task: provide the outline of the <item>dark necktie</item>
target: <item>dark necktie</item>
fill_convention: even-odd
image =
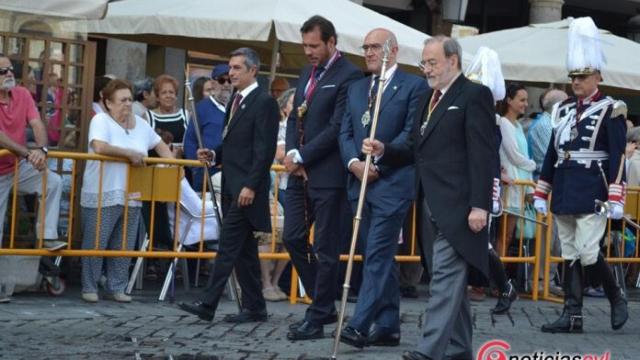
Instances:
[[[321,76],[325,69],[323,66],[318,66],[313,68],[310,78],[306,93],[305,94],[305,99],[309,102],[315,91],[318,82]]]
[[[229,119],[231,120],[235,114],[243,97],[239,92],[234,98],[231,109],[231,113]]]
[[[432,112],[439,101],[440,97],[442,96],[442,92],[439,90],[435,90],[434,94],[432,96],[429,106],[429,113],[431,113]]]

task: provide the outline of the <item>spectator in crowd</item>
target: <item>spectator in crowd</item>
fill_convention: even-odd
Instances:
[[[279,301],[287,299],[287,295],[282,291],[278,285],[280,278],[289,261],[281,260],[272,260],[260,259],[262,279],[263,295],[266,301]],[[293,107],[293,99],[296,88],[285,90],[277,99],[280,110],[280,119],[276,152],[274,164],[281,164],[285,156],[285,149],[286,127],[288,117]],[[270,204],[271,216],[283,216],[283,210],[284,198],[286,195],[286,190],[288,175],[285,171],[274,175],[278,178],[278,205],[274,204],[273,193],[271,193]],[[271,252],[271,234],[267,234],[267,237],[258,238],[261,240],[259,248],[259,252]],[[281,227],[277,229],[277,234],[275,252],[282,251],[282,231]],[[277,213],[273,211],[277,209]]]
[[[275,158],[275,164],[283,164],[285,156],[286,135],[287,123],[290,114],[293,109],[293,102],[296,88],[291,88],[283,92],[277,99],[279,105],[281,117],[279,125],[277,148]],[[278,174],[279,179],[278,184],[279,191],[278,192],[278,201],[284,206],[286,195],[287,183],[289,175],[287,172],[282,172]]]
[[[126,218],[126,249],[132,250],[136,244],[141,203],[133,200],[128,201],[128,213],[125,217],[125,208],[128,165],[120,162],[105,162],[102,172],[100,161],[87,161],[81,195],[81,217],[83,228],[83,249],[120,250],[123,246],[122,241]],[[148,150],[153,149],[163,158],[174,158],[168,147],[146,122],[132,112],[132,90],[130,84],[123,80],[113,80],[102,90],[105,112],[95,115],[90,122],[88,138],[88,152],[104,155],[120,157],[128,159],[132,166],[144,166],[143,160]],[[111,298],[119,302],[130,302],[132,298],[124,293],[127,283],[130,258],[118,257],[109,257],[106,261],[106,289]],[[82,300],[93,303],[98,301],[98,281],[103,273],[103,259],[99,257],[82,257]],[[102,174],[102,182],[98,180]]]
[[[633,127],[627,131],[627,142],[625,154],[625,158],[627,159],[627,185],[633,187],[640,186],[640,151],[638,147],[640,143],[640,127]]]
[[[536,164],[536,168],[533,173],[534,180],[538,179],[551,136],[552,132],[551,113],[554,105],[567,99],[568,95],[564,91],[556,89],[550,88],[543,93],[539,99],[540,107],[543,111],[536,117],[530,126],[528,131],[527,138],[530,154]]]
[[[93,101],[91,115],[92,117],[97,114],[105,111],[103,104],[103,100],[102,91],[107,84],[113,79],[106,75],[95,77],[94,86]]]
[[[145,119],[146,119],[146,114],[148,110],[157,106],[157,100],[155,94],[153,90],[153,85],[154,81],[150,76],[145,78],[134,82],[134,97],[133,110],[134,114]]]
[[[524,196],[522,192],[530,193],[534,191],[523,186],[513,184],[513,180],[532,180],[532,172],[537,164],[529,158],[527,141],[521,125],[518,120],[524,114],[528,104],[528,93],[521,84],[512,84],[507,87],[505,99],[498,104],[498,112],[500,116],[500,126],[502,138],[500,149],[500,163],[506,174],[507,180],[504,190],[505,209],[517,213],[522,213],[523,209],[522,197]],[[507,215],[506,233],[502,234],[496,245],[496,250],[499,255],[504,255],[509,249],[518,219],[512,215]],[[500,239],[505,239],[504,243]]]
[[[172,145],[171,148],[176,158],[182,158],[182,144],[184,135],[186,131],[189,119],[188,115],[185,109],[177,107],[178,82],[174,77],[164,74],[156,78],[153,88],[157,101],[157,108],[147,111],[147,118],[151,126],[161,137],[166,138],[170,137]]]
[[[226,64],[220,64],[215,66],[211,74],[212,79],[210,82],[212,86],[211,94],[196,104],[196,113],[200,132],[202,136],[203,146],[206,148],[215,148],[222,143],[222,136],[226,107],[233,89],[229,77],[229,66]],[[185,159],[197,159],[197,154],[198,144],[194,122],[190,122],[187,128],[184,140]],[[191,174],[192,186],[195,191],[201,191],[203,179],[203,168],[191,168]],[[217,171],[212,167],[210,171],[211,176]]]
[[[289,89],[289,83],[287,79],[282,77],[275,77],[271,83],[270,88],[270,92],[271,96],[277,99],[283,94],[283,92]]]
[[[203,99],[208,97],[212,95],[213,87],[214,86],[210,78],[204,76],[196,79],[192,86],[192,90],[194,98],[194,102],[197,104],[199,102]]]
[[[64,247],[66,243],[59,241],[57,229],[59,216],[59,207],[62,189],[60,176],[54,172],[47,169],[47,134],[45,125],[40,118],[38,110],[29,91],[24,87],[16,85],[12,63],[8,57],[0,55],[0,110],[0,148],[10,150],[13,154],[0,157],[0,245],[2,244],[4,221],[10,194],[13,188],[14,172],[17,163],[17,185],[20,193],[41,193],[43,176],[46,170],[46,181],[47,187],[44,206],[45,210],[44,225],[41,216],[37,216],[36,233],[39,237],[43,231],[44,246],[52,251]],[[25,134],[27,126],[32,128],[35,138],[36,148],[27,149]]]

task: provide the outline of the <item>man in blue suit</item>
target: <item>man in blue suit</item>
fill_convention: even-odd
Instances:
[[[355,212],[359,198],[361,183],[365,171],[369,172],[367,189],[360,228],[360,240],[364,246],[364,259],[363,280],[353,316],[340,335],[341,342],[360,348],[370,345],[385,346],[398,346],[400,339],[399,299],[399,273],[394,257],[397,251],[399,234],[409,207],[415,196],[415,165],[394,167],[377,165],[365,170],[364,156],[361,152],[362,141],[370,135],[376,97],[378,93],[383,57],[383,44],[388,40],[390,44],[390,50],[382,93],[375,138],[385,143],[404,143],[410,135],[417,107],[427,90],[427,83],[419,77],[402,72],[396,63],[398,47],[395,35],[387,29],[374,29],[366,35],[362,48],[364,52],[367,69],[372,75],[355,82],[349,87],[339,140],[343,164],[349,171],[347,183],[348,197]]]
[[[346,172],[340,158],[338,136],[343,115],[347,90],[350,83],[362,77],[362,73],[336,49],[337,35],[332,22],[320,16],[313,16],[302,25],[301,30],[303,47],[310,64],[303,68],[294,99],[294,109],[288,120],[286,142],[287,155],[284,160],[284,165],[290,174],[285,205],[287,213],[284,222],[283,241],[299,274],[305,289],[314,301],[307,310],[304,319],[291,325],[287,337],[291,340],[304,340],[324,337],[323,325],[335,322],[337,317],[335,302],[337,294],[340,240],[348,238],[351,218],[345,190]],[[309,243],[309,230],[314,223],[314,243],[312,248]]]

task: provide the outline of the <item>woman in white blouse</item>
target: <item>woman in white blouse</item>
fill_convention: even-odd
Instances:
[[[85,170],[81,195],[81,215],[83,230],[83,249],[95,249],[97,240],[99,249],[121,250],[123,236],[124,222],[126,218],[126,239],[127,249],[134,249],[140,216],[141,201],[128,200],[128,216],[124,216],[126,193],[127,164],[122,162],[105,162],[101,173],[99,161],[88,161]],[[133,100],[131,86],[128,82],[119,79],[110,81],[102,91],[105,112],[96,114],[90,121],[88,141],[88,152],[128,159],[132,166],[144,166],[143,160],[149,150],[154,149],[162,158],[173,158],[171,151],[146,121],[132,113]],[[124,293],[127,283],[130,258],[110,257],[106,261],[106,291],[113,300],[121,302],[130,302],[132,298]],[[103,259],[99,257],[82,257],[82,299],[88,302],[98,302],[98,281],[103,273]],[[100,218],[100,229],[96,228]]]
[[[523,85],[512,84],[507,87],[505,99],[498,105],[498,112],[501,116],[500,125],[502,140],[500,148],[500,160],[503,173],[503,180],[507,180],[503,190],[504,208],[515,213],[523,213],[523,189],[526,194],[532,193],[533,189],[512,184],[514,180],[532,180],[532,172],[536,169],[536,164],[529,156],[527,141],[522,127],[518,119],[523,116],[528,105],[528,95]],[[508,215],[507,219],[505,248],[502,248],[503,242],[499,240],[496,247],[498,254],[505,254],[511,244],[518,219],[512,215]]]

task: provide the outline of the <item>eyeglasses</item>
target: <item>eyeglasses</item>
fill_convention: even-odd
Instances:
[[[0,75],[6,75],[10,70],[13,74],[14,70],[13,66],[9,66],[9,67],[0,68]]]
[[[229,77],[220,77],[215,80],[221,85],[224,85],[226,83],[231,84],[231,81]]]
[[[433,68],[437,66],[438,64],[439,63],[435,60],[432,59],[427,61],[422,60],[417,63],[417,65],[421,71],[424,71],[427,66],[431,68]]]
[[[364,53],[366,53],[370,50],[372,50],[374,52],[376,52],[382,49],[382,44],[375,43],[373,44],[365,44],[361,47]]]

